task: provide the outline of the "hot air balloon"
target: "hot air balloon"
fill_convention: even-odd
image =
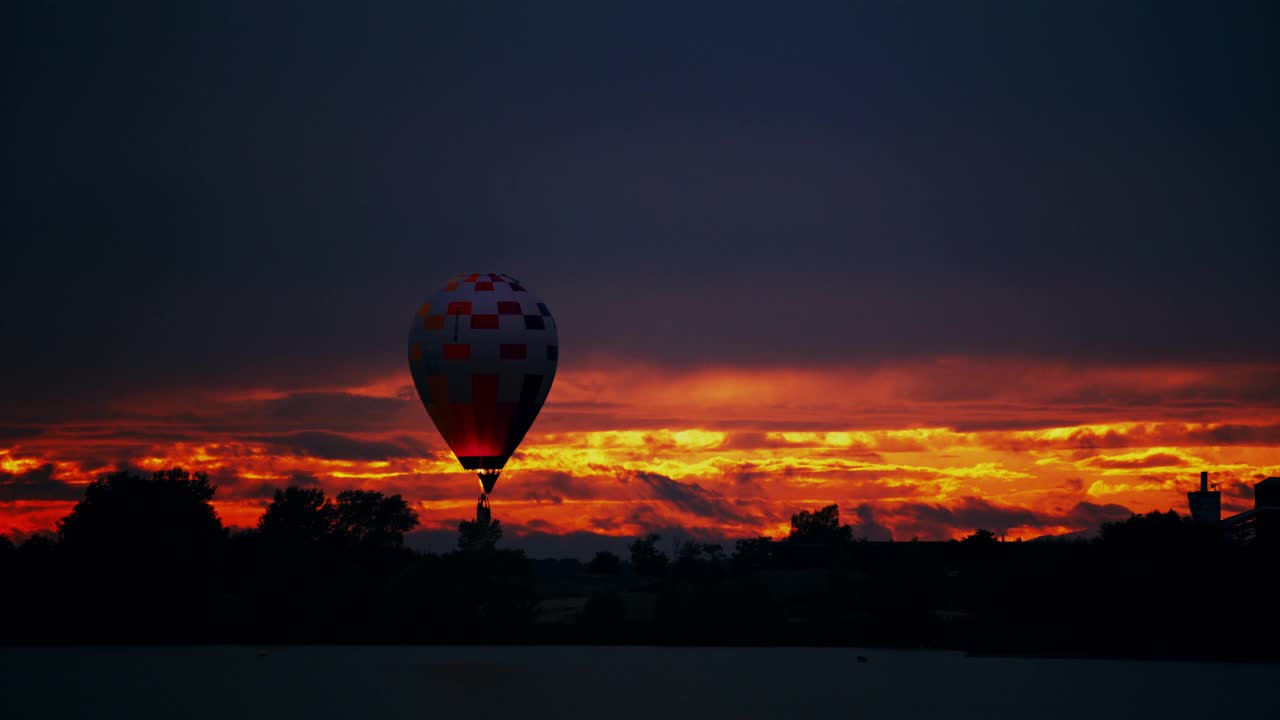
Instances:
[[[409,364],[416,389],[428,414],[463,468],[476,471],[483,491],[477,504],[477,518],[488,520],[488,497],[506,463],[532,425],[550,390],[558,362],[557,326],[546,305],[510,274],[472,273],[454,277],[442,289],[428,297],[415,314],[408,338]]]

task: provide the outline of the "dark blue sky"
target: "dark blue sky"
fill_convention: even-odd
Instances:
[[[64,398],[201,384],[298,387],[400,368],[406,327],[419,298],[457,272],[494,270],[519,276],[547,300],[560,322],[566,366],[600,354],[673,365],[882,363],[941,355],[1013,355],[1097,363],[1280,362],[1276,283],[1280,221],[1279,13],[1273,3],[903,2],[855,4],[514,3],[297,3],[6,3],[0,27],[5,93],[0,231],[5,239],[0,387],[18,416]]]

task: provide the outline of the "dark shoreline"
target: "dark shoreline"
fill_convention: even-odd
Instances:
[[[365,640],[271,641],[255,642],[241,639],[222,641],[214,640],[130,642],[68,640],[0,642],[0,649],[41,648],[189,648],[212,647],[228,648],[241,647],[257,651],[284,648],[365,647],[408,648],[528,648],[715,649],[766,650],[771,649],[841,649],[866,651],[952,653],[974,658],[1069,660],[1104,660],[1149,662],[1271,664],[1280,665],[1280,655],[1188,653],[1139,653],[1120,651],[1077,651],[1018,648],[969,648],[949,646],[785,642],[771,643],[725,641],[715,643],[674,641],[666,642],[516,642],[495,640],[490,642],[397,642],[389,640]]]
[[[237,641],[217,642],[92,642],[55,641],[0,643],[0,650],[93,648],[100,649],[242,648],[268,657],[272,651],[293,648],[471,648],[477,649],[496,648],[546,649],[563,648],[673,649],[731,649],[754,650],[789,649],[837,649],[866,651],[874,654],[867,657],[868,662],[875,662],[874,652],[895,652],[949,653],[977,659],[1082,660],[1187,663],[1224,663],[1254,665],[1280,665],[1280,656],[1259,657],[1202,655],[1198,654],[1172,655],[1043,651],[1008,649],[969,650],[952,647],[881,645],[815,644],[782,643],[770,644],[725,642],[716,644],[671,642],[667,643],[527,643],[494,642],[476,643],[367,642],[355,641],[259,643]]]

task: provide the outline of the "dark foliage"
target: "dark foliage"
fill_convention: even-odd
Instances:
[[[1103,523],[1100,532],[1101,543],[1116,548],[1153,550],[1163,552],[1173,548],[1182,549],[1211,546],[1221,541],[1221,535],[1212,527],[1195,523],[1189,516],[1181,516],[1172,510],[1162,513],[1156,510],[1146,514],[1138,514],[1122,522]]]
[[[986,545],[998,543],[999,539],[995,533],[986,529],[979,529],[959,541],[959,542],[976,545]]]
[[[100,623],[89,632],[143,640],[164,639],[178,634],[193,619],[208,620],[217,602],[217,587],[227,535],[210,502],[217,491],[205,475],[176,468],[153,473],[150,478],[128,471],[107,474],[87,485],[83,499],[58,524],[57,541],[41,535],[24,542],[25,570],[33,575],[36,586],[26,585],[36,617],[62,618],[66,625],[55,629],[57,633],[84,627],[66,615],[76,609],[92,608]]]
[[[675,561],[672,568],[674,576],[688,578],[718,574],[722,571],[723,553],[723,547],[718,544],[706,544],[690,540],[682,543],[677,548]]]
[[[90,483],[86,489],[84,499],[77,503],[70,514],[58,522],[58,533],[64,546],[73,552],[101,556],[137,555],[174,557],[211,554],[226,534],[210,502],[216,491],[204,473],[191,474],[180,468],[155,472],[150,479],[125,471],[108,474]]]
[[[417,515],[398,494],[388,497],[379,492],[358,490],[340,492],[335,501],[328,499],[321,489],[290,487],[275,491],[272,501],[260,519],[258,526],[264,538],[274,543],[290,546],[344,545],[368,549],[394,549],[402,547],[404,534],[418,525]]]
[[[659,535],[651,533],[644,537],[635,539],[630,546],[631,563],[636,572],[642,576],[653,577],[664,575],[670,560],[658,547]]]
[[[748,574],[760,571],[772,565],[774,561],[772,539],[768,537],[753,538],[737,540],[731,561],[736,574]]]
[[[621,560],[616,554],[606,551],[599,551],[593,558],[588,565],[588,572],[601,575],[617,575],[621,570]]]
[[[742,539],[726,560],[722,546],[689,540],[677,545],[673,559],[660,552],[656,533],[633,540],[629,567],[612,553],[599,552],[589,565],[570,560],[530,562],[522,552],[499,547],[503,528],[496,522],[460,522],[458,551],[440,556],[402,548],[403,536],[418,520],[401,498],[364,491],[343,492],[332,500],[316,489],[288,488],[276,492],[257,529],[226,534],[210,504],[216,490],[203,475],[174,469],[151,476],[117,472],[97,480],[54,535],[34,535],[18,545],[0,537],[0,572],[9,591],[0,594],[0,617],[22,620],[0,624],[2,642],[389,642],[838,644],[955,647],[978,651],[1280,659],[1274,548],[1227,544],[1216,531],[1173,513],[1154,512],[1104,526],[1099,541],[1003,542],[982,529],[955,543],[876,543],[855,541],[835,506],[795,514],[788,540]]]
[[[839,506],[833,504],[816,511],[803,511],[791,517],[791,529],[788,541],[792,543],[814,545],[831,546],[850,542],[853,537],[852,528],[848,525],[840,525]]]
[[[473,553],[492,552],[503,533],[500,521],[479,519],[473,520],[464,520],[459,523],[458,528],[459,535],[458,542],[459,551]]]
[[[360,547],[372,549],[394,549],[402,547],[404,534],[418,525],[418,516],[398,494],[386,498],[379,492],[360,490],[346,490],[337,495],[335,531],[347,542]],[[499,529],[495,541],[501,534]]]
[[[579,617],[579,622],[594,632],[607,632],[616,633],[625,620],[625,602],[621,594],[617,590],[608,589],[595,592],[589,597],[584,605]]]
[[[294,486],[274,492],[273,499],[259,520],[258,526],[263,538],[275,543],[291,546],[317,545],[332,540],[337,522],[337,510],[320,488],[302,488]]]

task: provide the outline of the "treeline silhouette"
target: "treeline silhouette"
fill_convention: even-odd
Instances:
[[[627,558],[601,551],[589,562],[528,559],[522,551],[500,548],[501,523],[466,520],[459,524],[458,550],[444,554],[422,553],[404,547],[404,535],[418,525],[418,517],[400,496],[351,489],[331,498],[318,488],[278,489],[254,530],[228,532],[209,503],[217,491],[205,475],[176,468],[145,477],[127,471],[106,475],[88,485],[84,497],[58,525],[56,536],[34,535],[18,546],[0,536],[0,642],[17,643],[561,643],[890,645],[998,652],[1259,659],[1280,659],[1276,547],[1231,545],[1217,532],[1169,510],[1104,525],[1096,541],[1004,542],[984,528],[953,542],[869,542],[857,539],[834,505],[795,514],[788,537],[738,539],[731,548],[687,539],[666,555],[656,533],[634,539]]]

